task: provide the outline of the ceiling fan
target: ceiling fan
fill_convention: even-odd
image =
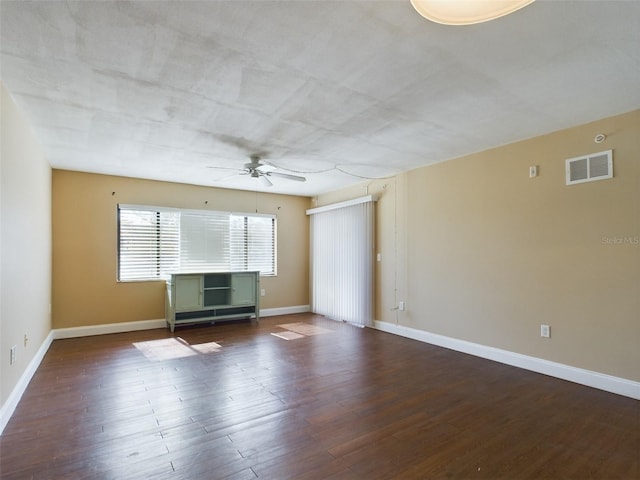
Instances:
[[[260,155],[250,155],[250,162],[244,164],[244,168],[239,175],[248,175],[253,178],[259,178],[266,186],[270,187],[274,185],[268,177],[274,177],[301,182],[306,182],[306,177],[275,171],[272,170],[279,167],[266,163],[262,163]],[[225,168],[223,167],[211,167],[214,168]]]

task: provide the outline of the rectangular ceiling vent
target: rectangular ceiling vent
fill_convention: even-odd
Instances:
[[[600,152],[585,156],[568,159],[566,161],[566,185],[581,183],[612,178],[613,176],[612,150]]]

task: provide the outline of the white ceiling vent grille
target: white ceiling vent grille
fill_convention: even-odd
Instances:
[[[566,184],[568,185],[606,179],[613,177],[612,150],[596,153],[585,156],[568,159],[566,161]]]

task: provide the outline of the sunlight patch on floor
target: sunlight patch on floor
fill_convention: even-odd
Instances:
[[[285,340],[293,340],[301,338],[304,338],[305,336],[294,332],[288,331],[284,331],[286,332],[272,333],[270,334],[272,335]]]
[[[214,353],[220,350],[222,346],[214,342],[191,345],[180,337],[175,338],[170,338],[141,342],[136,342],[132,344],[148,359],[152,361],[160,361],[187,357],[202,354],[207,354]]]
[[[317,335],[333,332],[332,330],[317,326],[308,324],[301,322],[296,323],[282,324],[276,326],[288,330],[284,332],[272,333],[270,334],[286,340],[291,340]]]

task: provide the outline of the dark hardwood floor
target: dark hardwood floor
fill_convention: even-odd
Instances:
[[[0,439],[1,479],[408,479],[539,479],[631,479],[640,478],[640,405],[638,401],[369,329],[361,329],[306,314],[261,319],[259,324],[243,322],[176,329],[175,335],[164,329],[54,341]]]

